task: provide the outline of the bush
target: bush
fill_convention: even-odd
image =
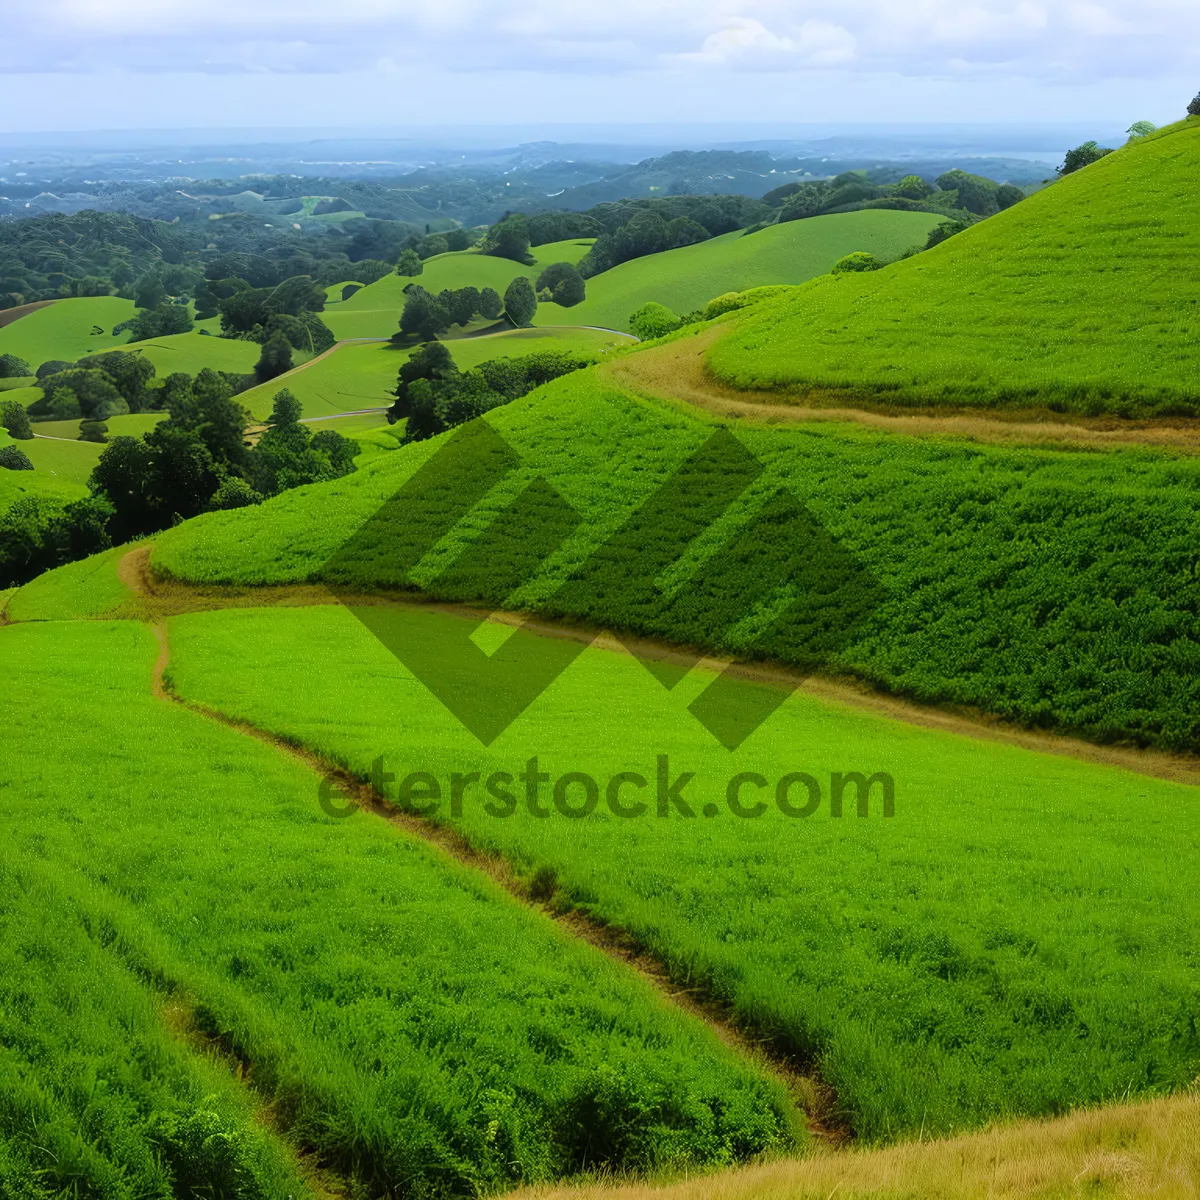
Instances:
[[[112,379],[104,370],[73,368],[47,377],[43,384],[44,398],[29,406],[30,416],[67,420],[84,418],[102,420],[129,412],[131,407]]]
[[[17,356],[10,353],[0,354],[0,379],[29,377],[34,374],[33,370],[26,361]]]
[[[1067,152],[1063,165],[1057,171],[1062,177],[1087,166],[1112,153],[1112,149],[1101,147],[1094,141],[1088,141]]]
[[[729,292],[721,295],[709,301],[703,309],[703,318],[709,320],[745,306],[747,301],[743,299],[742,294],[737,292]]]
[[[35,373],[38,384],[50,376],[75,367],[75,363],[62,360],[48,360],[40,365]]]
[[[282,333],[276,333],[264,344],[260,358],[255,366],[255,377],[260,384],[268,382],[292,369],[292,346]]]
[[[643,305],[632,314],[629,319],[631,331],[641,340],[649,340],[666,335],[681,327],[682,322],[680,317],[664,305],[652,301]]]
[[[403,251],[399,258],[394,272],[398,275],[412,277],[420,276],[423,271],[423,263],[416,251],[410,248]]]
[[[586,282],[573,264],[562,262],[550,265],[538,276],[537,285],[540,300],[543,290],[547,291],[549,299],[563,307],[571,307],[583,301],[586,295]]]
[[[873,271],[879,269],[882,265],[872,254],[860,251],[849,254],[838,261],[831,270],[833,274],[849,273]]]
[[[6,445],[0,449],[0,467],[10,470],[33,470],[33,464],[21,449],[14,445]]]
[[[11,437],[18,440],[29,440],[34,436],[31,429],[27,410],[17,401],[10,399],[0,401],[0,426],[6,429]]]
[[[1189,103],[1187,110],[1189,116],[1200,116],[1200,93],[1198,93],[1196,97]]]
[[[165,301],[152,308],[143,310],[130,319],[114,327],[113,335],[127,331],[131,333],[130,343],[182,333],[190,332],[193,328],[193,320],[186,306]]]
[[[212,499],[211,505],[214,510],[230,510],[263,503],[263,497],[244,480],[238,477],[231,476],[224,479]]]
[[[108,426],[105,422],[92,420],[81,420],[79,430],[79,440],[97,443],[107,443]]]

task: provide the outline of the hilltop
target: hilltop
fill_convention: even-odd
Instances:
[[[708,367],[721,380],[742,389],[772,389],[813,402],[902,406],[1037,407],[1093,415],[1200,415],[1195,382],[1200,364],[1194,279],[1200,262],[1200,231],[1195,220],[1195,181],[1200,164],[1200,121],[1191,120],[1130,144],[924,254],[873,273],[821,278],[742,322],[708,353]]]

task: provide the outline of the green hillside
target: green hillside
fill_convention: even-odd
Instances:
[[[502,296],[514,277],[522,275],[534,280],[545,267],[557,262],[579,262],[592,244],[586,240],[569,240],[535,247],[532,252],[536,262],[531,266],[473,251],[452,252],[425,259],[422,275],[413,278],[391,274],[358,291],[347,300],[328,304],[321,317],[339,339],[378,337],[389,337],[396,332],[404,301],[404,288],[415,282],[431,292],[470,286],[494,289]],[[548,323],[556,324],[588,324],[566,317]]]
[[[745,425],[738,437],[769,468],[760,487],[784,485],[859,558],[883,588],[872,614],[862,623],[846,609],[847,640],[832,657],[835,666],[887,690],[924,701],[967,705],[1029,726],[1057,726],[1102,741],[1130,741],[1200,751],[1200,640],[1194,620],[1195,493],[1200,484],[1200,460],[1128,451],[1103,455],[894,436],[866,427],[836,423],[778,427]],[[657,633],[672,640],[790,661],[806,661],[798,632],[785,625],[747,645],[723,632],[716,616],[706,608],[634,605],[596,583],[555,592],[567,573],[712,431],[714,424],[694,411],[628,395],[595,370],[567,377],[494,412],[488,419],[523,456],[528,480],[540,474],[572,503],[583,522],[546,573],[512,595],[501,552],[437,589],[448,598],[531,606],[604,625]],[[206,515],[159,536],[154,562],[172,575],[199,583],[267,583],[313,579],[338,547],[438,445],[422,442],[335,483],[292,491],[254,510]],[[347,582],[358,588],[399,583],[404,538],[385,547]],[[477,519],[439,546],[438,562],[447,561],[493,509],[484,504]],[[787,542],[769,546],[770,560],[785,569]],[[531,519],[523,536],[541,537],[541,521]],[[688,515],[672,539],[687,546]],[[613,564],[614,578],[628,576],[629,567]]]
[[[177,371],[195,375],[204,368],[246,374],[251,372],[261,353],[261,346],[255,342],[217,337],[193,331],[134,343],[120,349],[141,354],[154,364],[159,379]],[[295,353],[294,359],[301,359],[301,354]]]
[[[746,236],[738,231],[695,245],[628,261],[587,280],[587,299],[567,310],[550,303],[539,307],[537,323],[556,323],[564,321],[627,330],[629,315],[647,301],[657,301],[682,314],[698,309],[718,294],[772,284],[796,284],[825,273],[844,255],[863,249],[886,261],[895,258],[914,245],[923,245],[931,228],[945,219],[925,213],[874,210],[831,215],[777,225]]]
[[[116,348],[128,341],[128,332],[112,337],[113,328],[132,317],[135,311],[134,302],[113,297],[95,297],[62,300],[30,313],[0,330],[0,354],[11,353],[23,358],[34,368],[51,359],[74,361],[93,351]],[[104,334],[93,334],[94,327],[102,329]]]
[[[718,376],[739,388],[773,388],[818,401],[986,407],[1034,406],[1087,414],[1200,414],[1196,385],[1200,364],[1194,279],[1200,266],[1200,228],[1195,219],[1195,182],[1200,166],[1200,121],[1189,121],[1123,148],[924,254],[876,273],[823,278],[747,319],[709,352],[708,363]]]
[[[269,415],[275,393],[285,386],[302,402],[305,417],[316,417],[391,405],[399,369],[409,352],[383,343],[352,343],[342,346],[300,370],[238,395],[238,402],[258,418]],[[466,370],[490,358],[520,356],[548,350],[574,351],[597,354],[626,340],[598,330],[566,329],[513,330],[494,335],[450,339],[446,343],[460,369]]]

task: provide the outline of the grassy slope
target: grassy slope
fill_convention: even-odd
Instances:
[[[825,278],[749,317],[709,352],[709,363],[719,376],[740,387],[784,388],[841,400],[872,400],[896,404],[1033,405],[1080,412],[1200,411],[1194,384],[1200,365],[1193,278],[1200,263],[1200,231],[1194,219],[1194,185],[1200,161],[1200,122],[1192,121],[1110,155],[930,252],[871,275]]]
[[[552,782],[566,772],[587,772],[603,788],[619,772],[638,772],[651,790],[621,797],[650,801],[647,816],[614,820],[601,798],[596,817],[569,821],[553,811],[549,783],[541,788],[550,819],[532,816],[522,801],[507,820],[487,815],[482,787],[468,790],[458,825],[480,849],[500,849],[523,873],[552,868],[566,897],[635,935],[683,981],[707,980],[745,1021],[805,1060],[814,1056],[859,1135],[873,1139],[947,1131],[1014,1114],[1053,1114],[1075,1105],[1186,1086],[1200,1070],[1200,1043],[1193,1026],[1200,930],[1193,919],[1193,880],[1200,871],[1200,789],[905,724],[795,695],[733,755],[716,743],[685,708],[713,676],[698,670],[670,695],[630,656],[590,649],[486,751],[347,610],[317,608],[231,611],[175,618],[173,678],[184,695],[303,742],[365,774],[378,755],[398,780],[420,770],[447,782],[451,771],[518,774],[532,755]],[[896,815],[883,819],[877,792],[870,819],[829,815],[832,771],[888,772],[896,781]],[[453,644],[472,627],[460,617],[400,610],[389,621],[400,644],[421,639],[454,662]],[[809,819],[786,818],[771,802],[776,781],[793,771],[808,771],[824,789],[818,809]],[[671,776],[695,773],[683,794],[696,817],[655,816],[656,756],[668,752]],[[760,773],[770,789],[747,788],[744,803],[768,802],[761,817],[738,820],[727,807],[726,783],[742,771]]]
[[[238,395],[238,402],[258,417],[268,416],[275,393],[286,385],[300,400],[307,418],[391,404],[399,370],[409,352],[383,343],[347,344],[282,381],[276,380]],[[451,339],[446,342],[460,368],[465,370],[491,358],[506,356],[515,357],[552,349],[597,353],[608,347],[625,341],[610,334],[582,329],[512,331],[498,335]]]
[[[482,877],[375,817],[333,820],[318,807],[315,777],[289,756],[149,694],[156,639],[133,623],[50,623],[0,628],[5,671],[5,752],[0,770],[6,827],[0,874],[51,876],[62,894],[6,915],[5,950],[58,925],[93,930],[95,956],[153,987],[155,1008],[174,1007],[253,1068],[253,1082],[291,1136],[332,1166],[359,1177],[364,1195],[400,1191],[472,1194],[517,1181],[561,1177],[591,1160],[632,1169],[727,1161],[785,1141],[785,1100],[695,1020],[667,1007],[633,974],[523,907]],[[102,1141],[82,1111],[91,1090],[55,1080],[53,1061],[5,1050],[0,1070],[24,1067],[29,1082],[76,1104],[75,1126],[84,1140]],[[63,967],[44,955],[30,962],[34,1003],[51,1008]],[[130,1042],[109,1032],[105,1055],[117,1058]],[[128,1143],[137,1131],[121,1113],[115,1134]],[[136,727],[137,754],[113,753]],[[62,774],[63,761],[85,763],[86,770]],[[201,1173],[197,1193],[215,1182]]]
[[[944,219],[927,214],[883,211],[868,211],[827,216],[775,226],[746,237],[738,231],[697,245],[633,260],[587,280],[587,299],[566,311],[555,305],[541,305],[537,317],[539,324],[562,321],[627,330],[629,315],[649,300],[657,301],[682,314],[700,308],[716,295],[767,284],[797,284],[827,272],[838,259],[853,251],[866,250],[885,260],[894,258],[913,245],[923,245],[930,229]]]
[[[118,563],[132,549],[132,545],[126,544],[46,572],[14,591],[8,601],[7,614],[12,621],[63,621],[100,616],[111,611],[132,598],[132,594],[119,578]]]
[[[251,372],[261,353],[261,346],[252,342],[208,336],[193,331],[130,344],[121,348],[130,352],[140,353],[154,364],[158,378],[163,378],[174,372],[183,372],[194,375],[206,367],[216,370],[243,373]]]
[[[1200,751],[1200,632],[1196,624],[1193,570],[1200,461],[1132,451],[1105,455],[893,437],[859,426],[836,424],[740,428],[741,441],[770,468],[746,499],[785,485],[876,576],[884,596],[834,657],[835,666],[917,700],[968,705],[1032,726],[1059,726],[1099,740],[1125,740]],[[709,627],[706,612],[668,603],[646,612],[586,587],[550,599],[556,587],[714,428],[699,414],[631,397],[588,372],[563,379],[492,414],[489,420],[527,460],[521,479],[540,473],[580,512],[584,522],[535,582],[508,599],[511,604],[538,605],[613,627],[644,628],[675,640],[794,660],[787,626],[746,644]],[[289,493],[255,510],[204,516],[160,537],[153,553],[158,566],[195,582],[268,582],[314,578],[344,539],[382,505],[438,444],[422,443],[341,481]],[[483,567],[439,586],[442,594],[500,604],[506,597]],[[355,582],[356,587],[399,580],[394,558],[422,526],[414,520]],[[505,486],[429,560],[443,565],[514,492]],[[682,547],[693,534],[682,525],[669,533]]]
[[[34,368],[51,359],[74,361],[93,351],[116,348],[128,340],[128,332],[114,338],[111,333],[113,327],[135,315],[133,301],[110,297],[63,300],[27,315],[0,330],[0,354],[13,353],[24,359]],[[106,332],[101,336],[91,334],[93,326],[100,326]]]
[[[591,242],[572,240],[535,247],[532,252],[536,262],[530,266],[472,251],[452,252],[425,260],[423,274],[414,278],[392,274],[357,292],[346,301],[328,304],[321,317],[339,339],[363,337],[389,337],[396,332],[404,301],[403,289],[414,281],[432,292],[469,286],[494,288],[501,296],[514,278],[520,275],[533,279],[550,264],[564,261],[577,262],[587,251]],[[568,318],[553,323],[575,323]]]

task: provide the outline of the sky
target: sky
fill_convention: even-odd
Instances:
[[[1200,87],[1200,0],[421,0],[4,0],[0,51],[0,131],[272,127],[638,122],[1026,122],[1174,120]]]

